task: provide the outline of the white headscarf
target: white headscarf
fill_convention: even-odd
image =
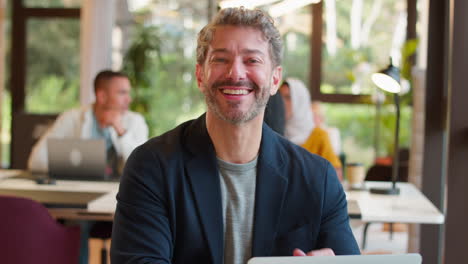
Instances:
[[[310,95],[308,90],[303,82],[297,79],[293,78],[287,78],[286,81],[288,84],[290,91],[292,111],[291,118],[288,120],[286,120],[285,133],[285,137],[295,144],[302,145],[307,139],[311,133],[314,127],[313,115],[311,109],[311,102]]]

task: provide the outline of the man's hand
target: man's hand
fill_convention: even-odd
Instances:
[[[293,252],[293,256],[336,256],[331,248],[324,248],[310,251],[306,253],[304,252],[300,249],[296,248]]]
[[[122,136],[126,131],[122,124],[122,118],[123,114],[121,110],[115,109],[105,109],[107,110],[101,112],[100,119],[101,126],[105,127],[112,126],[115,130],[117,132],[118,136]]]

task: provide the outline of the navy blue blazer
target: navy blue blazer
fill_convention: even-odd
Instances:
[[[111,259],[113,264],[126,263],[205,263],[222,264],[224,247],[222,209],[220,182],[215,151],[206,128],[205,114],[196,120],[189,121],[162,135],[154,138],[136,149],[128,159],[120,185],[112,235]],[[359,249],[350,228],[345,194],[333,168],[328,161],[290,142],[277,134],[264,124],[257,166],[252,256],[290,256],[295,248],[299,248],[306,252],[315,249],[328,247],[333,249],[336,254],[359,254]]]

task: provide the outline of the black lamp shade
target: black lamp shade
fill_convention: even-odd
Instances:
[[[385,91],[392,93],[398,93],[401,91],[401,87],[399,83],[400,81],[400,72],[398,68],[392,65],[391,60],[389,66],[385,69],[384,69],[379,72],[372,75],[372,80],[377,86]]]

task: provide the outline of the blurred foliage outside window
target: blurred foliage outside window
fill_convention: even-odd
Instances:
[[[59,113],[71,108],[79,105],[79,96],[80,66],[79,62],[80,50],[80,23],[79,19],[65,19],[50,18],[46,19],[28,19],[27,24],[27,41],[26,48],[27,52],[26,75],[26,96],[25,107],[27,112],[39,114],[46,113]]]
[[[123,72],[129,75],[132,85],[133,101],[131,106],[132,110],[142,113],[147,121],[150,131],[150,136],[157,136],[173,128],[183,122],[197,117],[203,113],[205,109],[203,95],[198,91],[195,75],[195,54],[197,33],[207,22],[206,1],[192,2],[184,0],[177,1],[160,1],[147,4],[132,12],[132,20],[130,30],[130,42],[123,58]]]
[[[400,67],[401,57],[401,49],[405,39],[406,31],[406,0],[356,0],[348,1],[326,0],[323,5],[323,24],[322,74],[321,93],[355,94],[374,94],[375,88],[370,79],[370,75],[388,65],[390,55],[395,65]]]
[[[324,104],[326,123],[329,126],[338,128],[340,132],[343,153],[346,153],[347,162],[360,162],[367,166],[372,165],[375,157],[374,148],[376,113],[376,109],[375,105],[357,104]],[[396,116],[393,104],[382,105],[380,120],[380,131],[378,138],[380,147],[378,152],[385,156],[392,154],[393,148],[395,121]],[[401,107],[400,134],[400,148],[409,147],[411,135],[411,128],[412,108],[406,105]]]
[[[10,45],[11,19],[11,14],[10,1],[6,1],[5,5],[6,5],[5,9],[3,25],[4,33],[6,35],[0,37],[6,37],[3,40],[5,49],[3,52],[5,56],[4,61],[4,72],[0,74],[4,74],[4,83],[0,85],[4,85],[3,89],[3,93],[1,98],[2,102],[0,103],[1,107],[1,113],[0,120],[1,124],[0,135],[0,151],[1,153],[0,168],[4,168],[8,167],[10,158],[11,126],[11,98],[9,90],[10,64]]]
[[[80,7],[83,0],[21,0],[23,1],[25,6],[27,7],[38,8],[71,8]]]
[[[0,121],[1,123],[0,139],[1,157],[0,164],[0,168],[4,168],[8,167],[10,158],[10,149],[11,135],[10,131],[11,125],[11,96],[9,92],[4,90],[2,98],[1,108],[2,117]]]
[[[283,61],[282,65],[283,69],[283,78],[294,77],[300,79],[308,86],[309,84],[311,49],[310,50],[311,32],[311,27],[312,15],[310,6],[305,6],[275,19],[275,22],[282,36],[283,42]]]

